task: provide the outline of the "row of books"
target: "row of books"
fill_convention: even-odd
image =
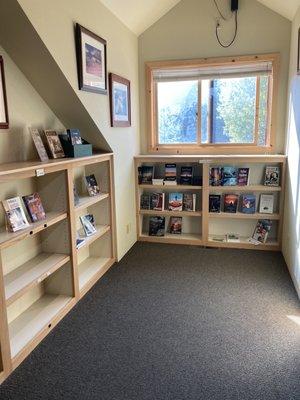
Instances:
[[[252,194],[244,194],[240,196],[236,194],[225,194],[223,197],[223,208],[224,212],[229,213],[236,213],[238,210],[243,213],[248,214],[254,214],[256,211],[256,196]],[[274,206],[274,194],[261,194],[259,204],[259,213],[273,214]],[[209,212],[214,213],[220,213],[221,211],[222,196],[217,194],[209,194]]]
[[[39,221],[46,219],[46,215],[44,209],[39,193],[35,192],[35,193],[28,195],[22,197],[22,201],[20,197],[16,197],[4,200],[2,202],[4,209],[6,220],[6,227],[8,231],[15,232],[26,228],[30,226],[28,219],[33,223]],[[25,213],[23,206],[25,206]]]
[[[244,167],[238,168],[231,166],[225,166],[221,167],[214,167],[210,168],[210,186],[247,186],[249,183],[249,179],[250,169]],[[280,171],[279,167],[273,166],[266,166],[265,171],[264,180],[263,184],[267,186],[279,186],[280,182]]]
[[[168,193],[168,211],[189,211],[191,212],[196,211],[196,194],[187,193],[181,194],[183,193]],[[166,193],[152,193],[148,194],[141,194],[140,201],[140,210],[152,210],[161,211],[165,210],[165,201]]]
[[[154,166],[144,166],[138,167],[138,178],[139,184],[160,185],[177,185],[178,183],[182,185],[202,185],[202,180],[200,176],[194,176],[194,170],[193,166],[181,166],[179,179],[177,179],[177,165],[173,163],[171,164],[165,164],[165,170],[164,177],[155,177],[155,171]]]
[[[86,241],[86,238],[91,236],[95,234],[97,231],[95,225],[95,220],[93,214],[85,214],[87,215],[80,216],[80,220],[82,227],[82,231],[77,232],[76,244],[76,248],[78,249],[84,245]]]
[[[84,181],[87,191],[88,195],[92,197],[97,195],[100,194],[100,188],[97,182],[96,178],[94,174],[92,174],[84,177]],[[74,198],[74,202],[75,206],[79,204],[79,197],[77,189],[75,185],[75,183],[73,187]]]
[[[166,229],[165,224],[166,222],[165,217],[159,216],[154,216],[149,218],[149,236],[156,236],[161,237],[165,235]],[[182,217],[171,217],[169,223],[168,232],[172,234],[175,234],[180,235],[182,232]]]
[[[266,243],[270,229],[271,231],[272,221],[270,220],[259,220],[256,225],[255,229],[252,236],[248,240],[249,243],[253,244],[258,245],[262,243]],[[229,233],[225,235],[213,235],[211,236],[211,240],[218,242],[239,243],[240,241],[240,235],[236,233]]]

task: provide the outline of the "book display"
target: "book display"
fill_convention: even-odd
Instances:
[[[170,220],[170,233],[173,234],[181,234],[182,232],[182,217],[171,217]]]
[[[90,174],[92,175],[85,176],[85,180],[87,191],[90,197],[91,196],[95,196],[99,194],[100,193],[100,189],[98,185],[97,181],[94,174]]]
[[[54,159],[65,157],[65,154],[61,143],[58,135],[56,131],[51,130],[47,130],[45,131],[45,135],[51,154]]]
[[[160,237],[165,235],[165,217],[158,216],[154,216],[149,218],[149,236],[156,236]]]
[[[256,211],[256,196],[254,195],[248,194],[250,195],[242,195],[241,198],[241,212],[247,214],[254,214]]]
[[[7,377],[60,321],[109,268],[115,262],[114,215],[112,154],[100,154],[85,158],[69,160],[65,158],[59,160],[22,162],[0,165],[0,200],[3,206],[0,210],[0,256],[1,260],[0,267],[0,324],[1,328],[0,347],[4,374],[0,375],[0,381]],[[102,192],[95,196],[89,196],[83,177],[94,175]],[[74,186],[77,193],[77,201],[74,195]],[[13,193],[14,197],[9,197],[8,193]]]

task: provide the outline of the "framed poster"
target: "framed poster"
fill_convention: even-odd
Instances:
[[[76,24],[76,47],[78,71],[79,89],[92,92],[107,94],[107,76],[106,41],[92,32],[78,24]]]
[[[127,127],[131,126],[131,104],[130,85],[130,81],[124,78],[110,72],[109,77],[110,101],[111,127]]]
[[[7,104],[6,89],[5,84],[4,65],[2,56],[0,56],[0,129],[8,129],[9,127],[8,109]]]

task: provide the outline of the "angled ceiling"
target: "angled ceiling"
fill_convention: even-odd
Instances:
[[[182,0],[103,0],[99,0],[114,14],[132,31],[137,35],[139,35],[152,25],[177,4]],[[257,0],[262,4],[292,21],[297,10],[300,5],[300,0]],[[218,0],[221,7],[223,0]]]

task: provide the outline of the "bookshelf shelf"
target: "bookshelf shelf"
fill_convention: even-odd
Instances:
[[[94,196],[87,196],[81,197],[79,198],[79,202],[75,207],[76,212],[91,206],[98,203],[99,202],[109,198],[109,193],[101,193],[101,194]]]
[[[194,190],[201,190],[202,188],[202,186],[187,185],[157,185],[143,184],[139,184],[138,188],[139,187],[141,189],[148,189],[152,191],[153,191],[156,189],[161,189],[177,191],[183,190],[187,190],[192,192]]]
[[[281,215],[277,214],[263,214],[261,213],[247,214],[239,212],[233,213],[219,212],[221,213],[209,213],[209,217],[212,218],[234,219],[252,219],[257,220],[262,219],[279,220]]]
[[[264,243],[258,245],[252,244],[254,243],[249,242],[249,238],[245,237],[240,237],[240,242],[223,242],[217,241],[212,239],[212,237],[209,237],[208,244],[208,246],[213,247],[223,247],[225,248],[230,246],[232,248],[248,249],[263,250],[280,250],[280,246],[279,242],[275,241],[268,241]]]
[[[209,186],[209,188],[210,192],[214,193],[218,193],[218,192],[222,193],[241,192],[247,192],[251,193],[252,192],[271,192],[271,193],[275,192],[279,192],[282,190],[280,186],[276,187],[275,186],[255,185],[247,185],[245,186]]]
[[[100,226],[99,225],[95,227],[96,229],[96,233],[90,236],[85,238],[85,243],[76,251],[79,251],[84,248],[90,245],[95,241],[110,231],[110,227],[111,226],[107,225]]]
[[[193,234],[183,233],[179,235],[166,233],[165,236],[161,237],[155,236],[150,236],[146,233],[142,233],[139,237],[140,242],[141,241],[153,242],[164,243],[178,244],[195,245],[201,245],[203,244],[201,236],[197,234]]]
[[[202,216],[202,212],[198,211],[173,211],[165,210],[161,211],[153,210],[139,210],[139,213],[142,215],[157,215],[176,216],[195,217],[200,217]]]
[[[56,254],[42,253],[25,263],[8,274],[4,276],[4,280],[6,300],[7,305],[9,305],[24,294],[28,290],[37,285],[58,269],[69,261],[70,261],[70,256],[62,254]]]
[[[88,285],[95,280],[95,276],[98,280],[107,270],[112,262],[112,258],[100,257],[89,257],[82,262],[78,265],[79,279],[79,288],[82,292],[87,284]]]

